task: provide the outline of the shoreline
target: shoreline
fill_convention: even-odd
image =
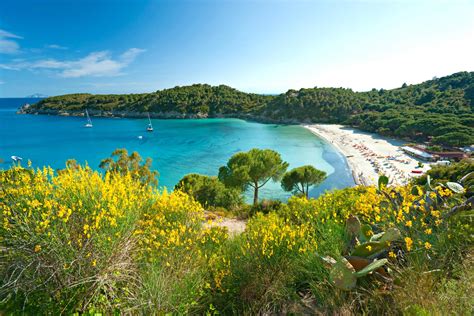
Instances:
[[[303,124],[302,126],[310,131],[315,135],[324,140],[328,143],[335,147],[337,151],[344,156],[344,158],[346,161],[348,165],[352,175],[354,181],[356,185],[364,185],[364,181],[358,175],[358,169],[356,165],[350,158],[343,148],[336,143],[327,135],[323,133],[320,133],[322,132],[313,126],[317,124],[306,125],[308,124]]]
[[[295,119],[274,119],[255,114],[242,112],[230,113],[225,114],[219,113],[181,113],[173,111],[169,112],[148,112],[126,111],[109,111],[90,109],[88,110],[90,117],[115,118],[124,118],[137,119],[148,118],[148,113],[152,119],[196,119],[219,118],[233,118],[240,119],[262,123],[269,124],[296,125],[303,123]],[[16,114],[21,115],[43,115],[52,116],[75,117],[85,117],[85,111],[44,110],[32,109],[30,105],[26,106],[24,105],[17,109]]]
[[[157,119],[195,119],[218,118],[233,118],[267,124],[298,125],[309,130],[313,134],[335,147],[338,152],[344,156],[355,184],[368,186],[377,184],[379,175],[383,174],[389,177],[390,184],[405,184],[415,175],[411,171],[415,169],[425,172],[429,169],[430,163],[423,161],[424,167],[418,169],[418,160],[406,154],[400,150],[401,141],[371,133],[361,131],[354,128],[337,124],[322,124],[308,123],[292,120],[276,120],[246,113],[221,114],[213,115],[199,113],[193,114],[185,114],[174,112],[162,112],[158,113],[150,113],[151,117]],[[122,111],[98,111],[90,110],[90,115],[95,117],[114,118],[144,118],[148,116],[144,112]],[[43,111],[39,110],[33,111],[27,107],[21,107],[16,114],[67,116],[78,117],[85,116],[82,111],[67,112],[52,110]]]
[[[344,155],[350,169],[356,185],[364,185],[368,186],[377,184],[379,175],[383,174],[389,177],[390,184],[403,185],[417,175],[410,171],[417,169],[425,172],[430,169],[430,163],[419,160],[407,155],[400,149],[401,141],[362,131],[349,127],[337,124],[302,124],[301,126],[307,129],[315,135],[321,138],[332,145],[343,155]],[[425,165],[421,168],[417,167],[420,161]]]

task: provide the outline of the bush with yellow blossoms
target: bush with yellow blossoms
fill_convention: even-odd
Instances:
[[[0,174],[1,192],[0,207],[2,219],[1,236],[1,244],[5,255],[2,259],[1,271],[3,278],[7,280],[2,287],[2,296],[15,293],[15,299],[26,299],[32,304],[38,303],[43,308],[51,301],[51,309],[86,309],[87,302],[100,296],[108,304],[114,304],[114,299],[128,290],[127,286],[121,287],[112,284],[128,283],[130,274],[114,274],[119,270],[133,270],[133,263],[129,260],[133,247],[131,236],[134,222],[139,218],[141,210],[146,208],[151,192],[149,187],[138,185],[128,176],[115,177],[108,174],[104,176],[87,168],[67,169],[57,176],[50,167],[34,171],[16,167]],[[78,297],[77,301],[69,301],[74,296]]]
[[[276,260],[283,258],[290,258],[301,253],[305,253],[315,251],[317,247],[316,239],[309,224],[304,223],[296,225],[288,221],[274,213],[271,213],[266,216],[259,214],[253,218],[249,222],[245,233],[241,236],[243,245],[241,250],[243,255],[250,256],[258,260],[263,264],[267,262],[272,263]]]
[[[245,231],[223,247],[220,252],[213,257],[211,269],[213,276],[213,300],[222,312],[232,312],[232,301],[255,306],[256,310],[248,311],[252,313],[258,313],[266,310],[259,303],[268,300],[272,290],[277,291],[283,290],[281,299],[290,297],[292,284],[296,279],[296,264],[302,257],[311,256],[317,249],[317,241],[309,224],[295,224],[283,218],[274,212],[266,214],[259,213],[249,220]],[[273,303],[278,304],[278,298]]]
[[[368,241],[372,236],[397,231],[399,235],[380,255],[395,270],[425,271],[445,269],[444,257],[460,258],[472,241],[472,225],[468,225],[471,218],[457,211],[468,208],[464,194],[455,185],[439,183],[422,186],[411,185],[396,187],[357,187],[325,193],[317,199],[293,197],[276,210],[266,214],[258,213],[248,221],[245,232],[230,238],[226,230],[212,222],[205,222],[203,207],[183,192],[159,192],[153,187],[140,182],[128,173],[99,173],[75,164],[58,173],[49,168],[34,170],[16,167],[0,173],[0,276],[0,308],[8,313],[21,311],[26,314],[60,314],[104,312],[108,314],[200,314],[219,311],[224,314],[319,313],[337,314],[340,305],[345,304],[356,312],[380,314],[391,312],[392,305],[370,305],[368,301],[390,287],[388,282],[370,284],[357,281],[363,288],[349,287],[349,291],[341,291],[331,283],[331,273],[322,258],[327,255],[338,259],[354,252],[348,250],[347,222],[357,217]],[[353,250],[360,240],[349,240]]]
[[[169,193],[165,190],[143,214],[137,224],[133,234],[138,241],[139,249],[139,255],[142,260],[140,272],[142,280],[142,285],[139,295],[139,302],[147,302],[140,310],[147,314],[159,311],[163,312],[174,311],[178,313],[190,313],[208,288],[211,281],[208,271],[211,257],[224,243],[228,237],[227,231],[211,222],[204,224],[204,214],[202,206],[186,194],[179,191]]]
[[[408,252],[416,250],[421,251],[432,251],[433,244],[436,243],[438,238],[445,238],[439,234],[447,230],[448,225],[443,223],[446,213],[454,206],[458,204],[462,201],[462,194],[456,193],[448,187],[440,185],[422,187],[411,185],[406,186],[373,188],[369,189],[366,194],[362,195],[355,206],[354,214],[359,216],[363,221],[373,227],[374,233],[382,231],[391,227],[396,227],[402,232],[403,240],[402,246],[403,251]]]
[[[138,300],[147,281],[145,272],[151,267],[169,267],[179,261],[184,264],[191,262],[198,262],[227,237],[226,231],[220,228],[202,225],[203,208],[184,193],[159,193],[151,187],[134,180],[130,174],[119,174],[107,173],[103,175],[88,168],[76,167],[63,170],[57,174],[50,168],[32,170],[16,167],[0,173],[0,210],[2,226],[0,232],[2,253],[0,271],[3,282],[0,294],[1,298],[13,306],[21,301],[25,312],[40,310],[56,313],[95,310],[107,311],[136,309],[137,304],[143,310],[157,310],[161,307],[168,311],[170,303],[159,306],[144,306]],[[168,276],[174,271],[170,270],[165,272]],[[187,296],[192,302],[195,297]]]

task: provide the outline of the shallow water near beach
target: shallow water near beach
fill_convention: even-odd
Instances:
[[[36,115],[19,115],[15,113],[18,107],[25,103],[33,103],[38,100],[18,99],[0,99],[0,159],[4,160],[0,167],[4,169],[11,167],[11,156],[16,155],[31,161],[34,167],[49,165],[54,168],[63,168],[67,159],[73,158],[82,163],[86,162],[96,170],[102,158],[108,157],[115,148],[126,148],[129,152],[138,151],[142,157],[149,157],[153,159],[153,168],[160,172],[159,185],[171,189],[185,174],[196,173],[208,175],[217,175],[219,167],[225,164],[233,154],[253,148],[268,148],[278,151],[291,168],[309,164],[327,172],[328,177],[321,185],[310,192],[310,196],[315,197],[327,190],[346,187],[354,184],[351,173],[344,157],[334,147],[302,127],[270,124],[263,124],[236,119],[228,119],[152,120],[155,132],[146,133],[147,119],[120,119],[92,117],[94,128],[84,128],[85,118]],[[269,183],[262,189],[260,197],[286,200],[290,195],[282,190],[279,183]]]

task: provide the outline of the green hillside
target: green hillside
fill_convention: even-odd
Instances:
[[[82,111],[86,108],[94,110],[111,111],[163,112],[191,113],[190,114],[200,113],[212,115],[253,112],[258,110],[272,99],[272,97],[255,94],[251,94],[245,93],[224,85],[216,86],[212,86],[205,84],[196,84],[189,86],[177,87],[162,90],[152,93],[138,94],[114,95],[71,94],[47,98],[42,100],[33,106],[33,110],[51,110]]]
[[[172,88],[144,94],[110,95],[74,94],[45,98],[25,111],[29,113],[54,111],[80,112],[87,108],[94,111],[141,112],[159,113],[198,114],[203,116],[232,115],[281,122],[316,122],[348,124],[367,131],[420,141],[432,139],[433,143],[452,146],[470,145],[474,143],[474,72],[461,72],[441,78],[437,78],[415,85],[404,85],[400,88],[389,90],[375,90],[364,92],[355,92],[350,89],[336,88],[316,88],[294,90],[275,96],[262,95],[245,93],[224,85],[214,86],[203,84]]]

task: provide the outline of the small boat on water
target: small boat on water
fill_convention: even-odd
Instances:
[[[87,123],[83,126],[87,128],[91,128],[93,127],[92,122],[88,113],[87,109],[85,110],[87,118]]]
[[[148,115],[149,123],[148,125],[146,130],[148,131],[146,132],[153,132],[154,129],[153,128],[150,117],[149,112]]]
[[[14,156],[16,155],[12,156],[11,155],[11,159],[15,162],[22,161],[23,158],[18,156]]]

